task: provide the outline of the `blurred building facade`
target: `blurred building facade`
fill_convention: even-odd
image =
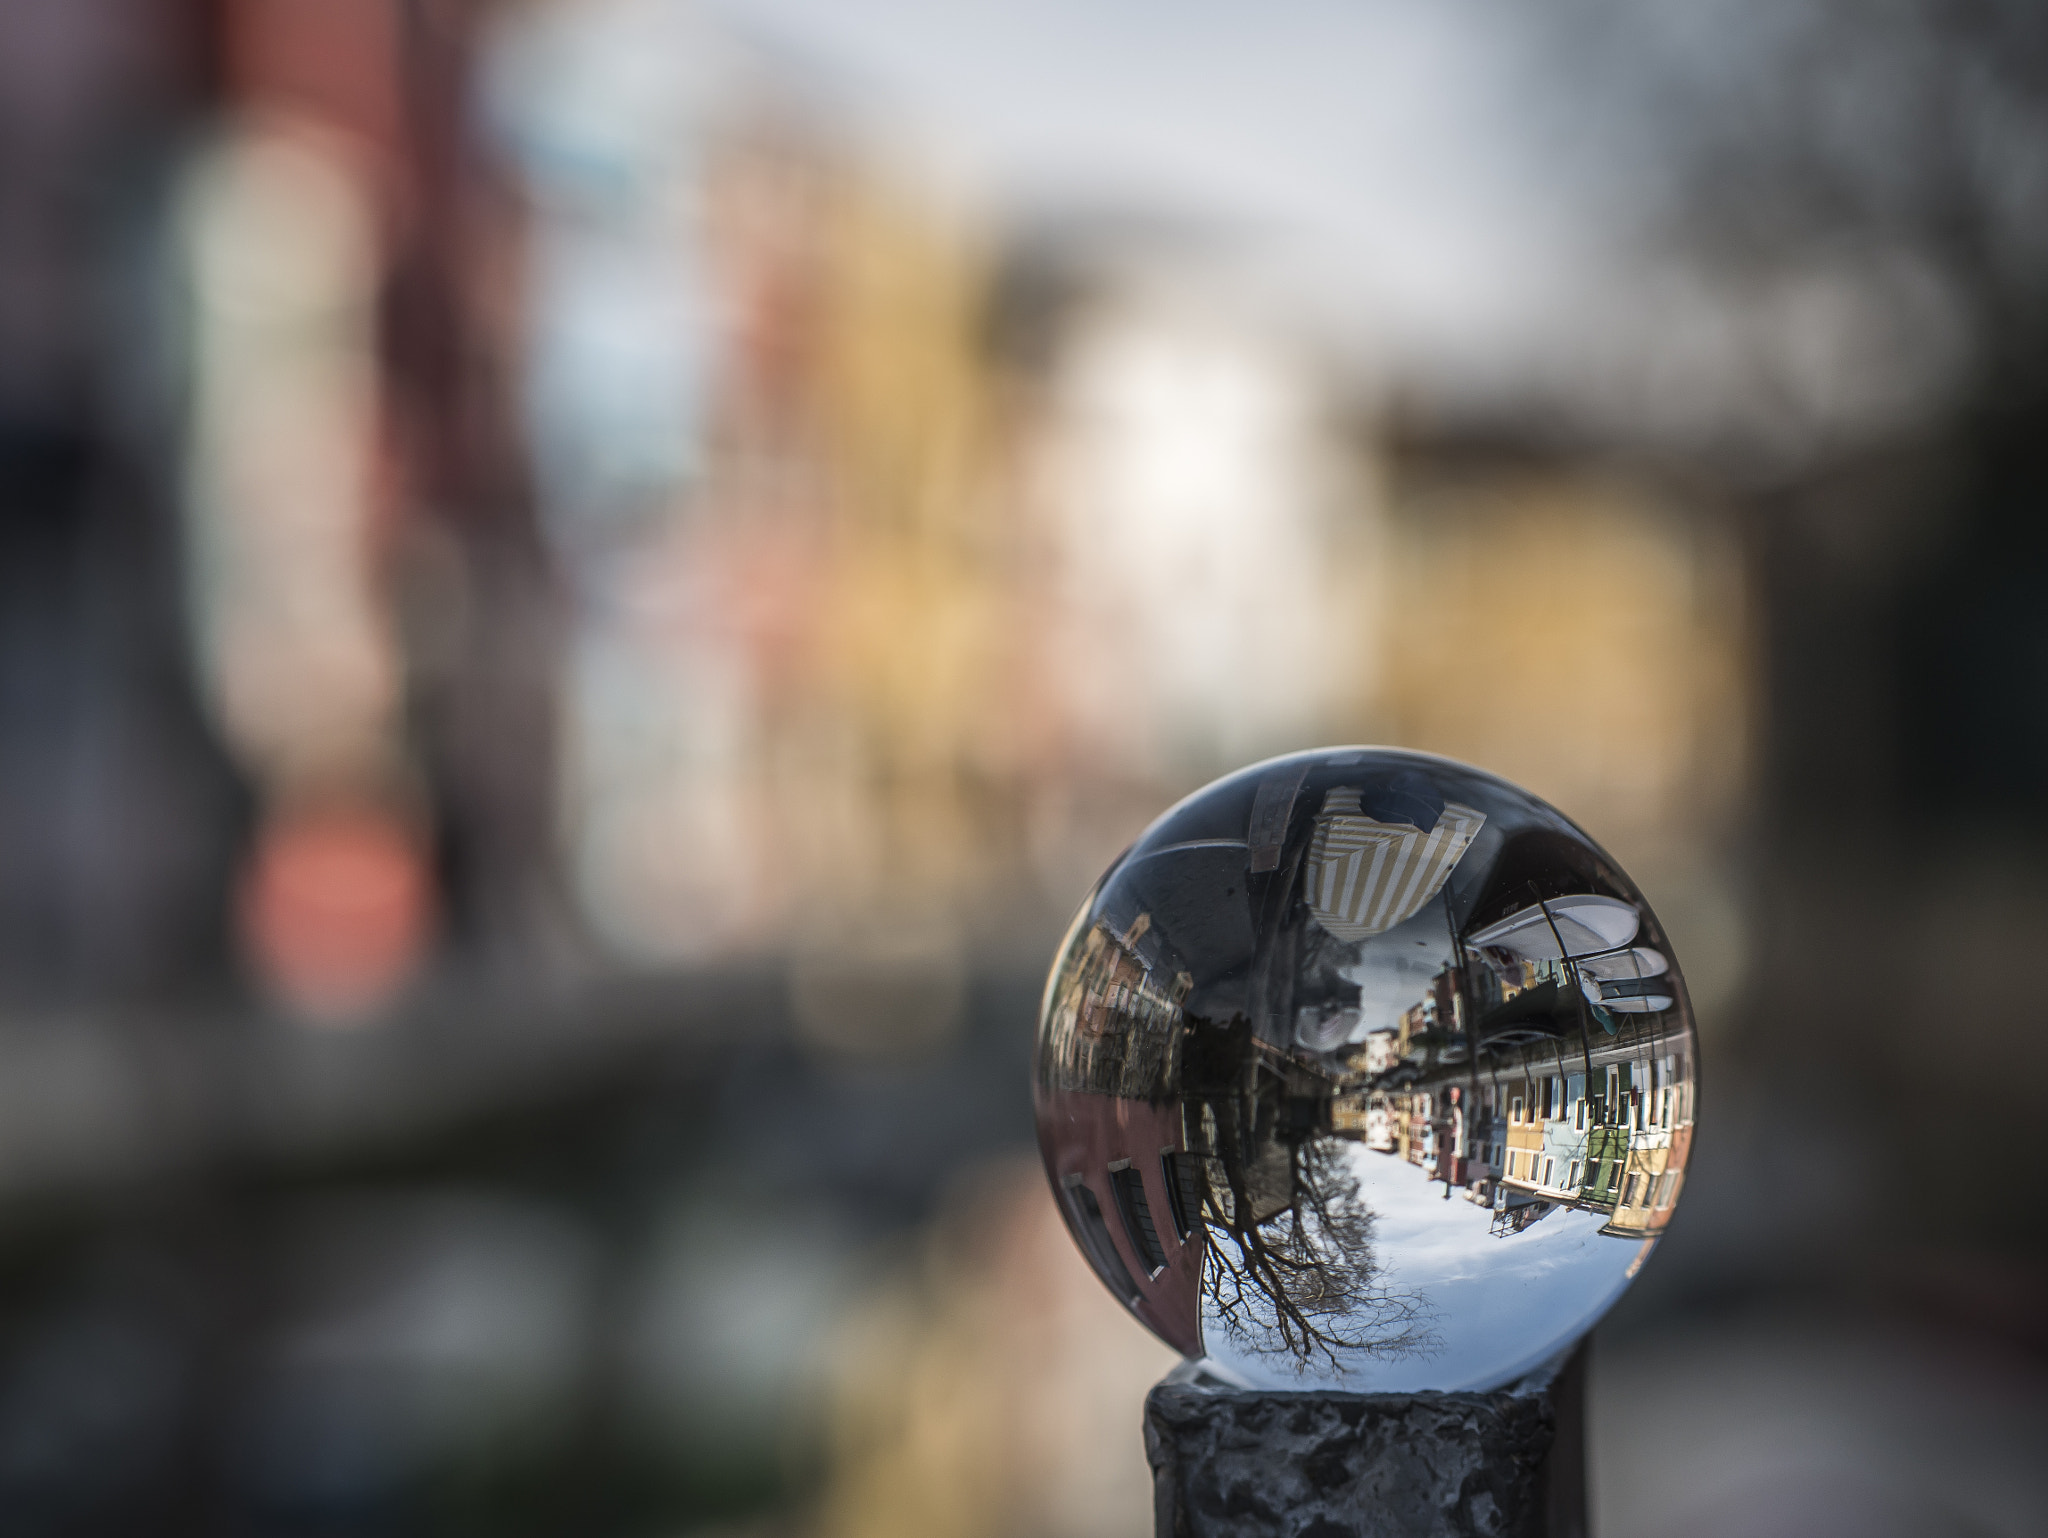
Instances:
[[[1723,1299],[1910,1284],[2021,1363],[2040,1335],[2004,1183],[1958,1187],[1863,1114],[1929,1092],[1975,1106],[1993,1168],[2023,1167],[2042,1031],[2017,957],[2038,927],[2041,801],[2041,268],[2005,189],[2029,187],[2025,49],[1896,21],[1827,34],[1854,53],[1912,41],[1886,68],[1935,154],[1887,153],[1883,196],[1843,173],[1817,95],[1776,88],[1751,140],[1706,144],[1681,242],[1753,258],[1782,204],[1796,246],[1823,210],[1900,272],[1950,271],[1982,359],[1954,396],[1863,442],[1812,425],[1795,390],[1754,392],[1772,454],[1660,438],[1624,407],[1561,420],[1538,391],[1460,415],[1405,393],[1397,359],[1330,338],[1197,239],[1004,207],[930,168],[831,67],[721,10],[665,0],[13,0],[0,20],[0,1338],[0,1497],[28,1531],[773,1531],[1108,1534],[1146,1522],[1135,1400],[1167,1360],[1094,1286],[1014,1152],[1026,1142],[1024,1047],[1044,959],[1085,886],[1156,811],[1226,767],[1318,741],[1390,741],[1481,763],[1555,800],[1642,879],[1701,1006],[1710,1111],[1652,1325]],[[1661,1234],[1695,1107],[1661,1103],[1670,1069],[1620,1047],[1592,1073],[1536,1060],[1514,1085],[1412,1085],[1338,1108],[1344,1133],[1527,1224],[1558,1201],[1597,1204],[1627,1233]],[[1643,1405],[1718,1379],[1681,1355],[1625,1381]],[[1994,1531],[2019,1476],[1954,1454]],[[1364,1045],[1377,1078],[1438,1025],[1421,1017]],[[2031,1425],[2015,1391],[1977,1447]],[[1897,1230],[1898,1191],[1924,1195],[1922,1228]],[[1912,1381],[1927,1405],[1960,1381],[1944,1367]]]
[[[500,41],[500,115],[532,190],[535,274],[526,291],[527,407],[550,527],[574,597],[564,681],[562,846],[585,921],[613,955],[652,966],[785,951],[831,972],[852,952],[894,957],[938,986],[961,948],[1022,930],[1034,943],[1151,810],[1225,767],[1309,740],[1385,737],[1486,763],[1606,820],[1600,831],[1690,874],[1737,813],[1749,770],[1748,609],[1739,559],[1707,509],[1638,472],[1398,436],[1361,403],[1362,380],[1171,248],[1004,230],[772,75],[687,8],[617,4],[525,13]],[[1002,318],[1030,306],[1028,349],[1005,345]],[[544,77],[537,59],[580,61]]]

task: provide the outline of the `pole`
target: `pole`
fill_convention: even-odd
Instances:
[[[1496,1393],[1349,1394],[1242,1391],[1219,1385],[1191,1365],[1178,1369],[1151,1390],[1145,1409],[1146,1452],[1155,1477],[1155,1538],[1585,1538],[1584,1382],[1589,1345],[1582,1341],[1546,1381]]]

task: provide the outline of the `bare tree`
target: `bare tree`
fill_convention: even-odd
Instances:
[[[1425,1301],[1387,1289],[1376,1264],[1372,1240],[1375,1223],[1342,1139],[1318,1134],[1286,1147],[1292,1191],[1285,1207],[1260,1218],[1249,1163],[1228,1154],[1212,1162],[1223,1178],[1211,1180],[1204,1206],[1209,1239],[1202,1284],[1226,1333],[1254,1352],[1296,1357],[1305,1372],[1322,1356],[1332,1368],[1341,1365],[1340,1352],[1388,1359],[1432,1353],[1438,1344]]]

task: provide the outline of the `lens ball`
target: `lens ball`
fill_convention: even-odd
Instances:
[[[1497,777],[1451,761],[1400,751],[1350,748],[1295,754],[1228,775],[1165,812],[1099,881],[1071,925],[1048,980],[1036,1045],[1033,1089],[1040,1142],[1056,1198],[1081,1250],[1107,1287],[1157,1335],[1222,1378],[1248,1387],[1392,1392],[1499,1389],[1544,1369],[1591,1327],[1634,1277],[1671,1217],[1683,1183],[1695,1115],[1695,1031],[1675,956],[1642,895],[1609,856],[1553,807]]]

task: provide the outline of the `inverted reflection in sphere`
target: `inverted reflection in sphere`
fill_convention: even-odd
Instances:
[[[1672,1215],[1694,1125],[1695,1040],[1685,990],[1665,935],[1625,873],[1556,809],[1498,778],[1445,760],[1389,750],[1335,749],[1277,759],[1222,779],[1168,811],[1108,870],[1077,916],[1055,962],[1039,1022],[1034,1087],[1040,1142],[1063,1214],[1097,1274],[1142,1321],[1175,1348],[1250,1386],[1390,1391],[1499,1388],[1543,1367],[1587,1330],[1632,1278]]]

